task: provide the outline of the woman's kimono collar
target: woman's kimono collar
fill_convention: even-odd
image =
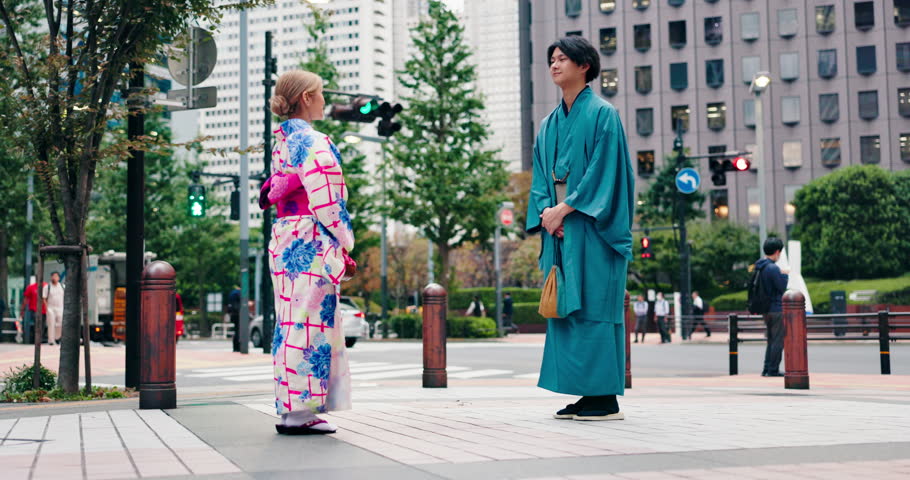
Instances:
[[[291,118],[281,123],[281,127],[285,134],[288,136],[298,131],[308,130],[313,128],[308,122],[302,119],[298,118]]]

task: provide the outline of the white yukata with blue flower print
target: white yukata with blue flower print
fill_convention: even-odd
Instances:
[[[354,239],[350,217],[346,209],[347,192],[341,168],[341,159],[339,151],[327,136],[314,130],[308,123],[300,119],[288,119],[275,132],[275,146],[272,153],[272,174],[298,175],[307,197],[307,205],[300,215],[289,215],[278,219],[273,226],[269,257],[275,295],[276,319],[272,348],[277,414],[308,410],[317,413],[351,408],[350,374],[346,354],[340,312],[337,308],[341,278],[344,273],[344,252],[353,249]]]

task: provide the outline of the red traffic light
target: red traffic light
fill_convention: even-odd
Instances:
[[[650,241],[649,237],[642,237],[641,242],[641,247],[644,249],[648,249],[650,246]]]
[[[734,168],[738,171],[745,171],[749,169],[751,165],[750,161],[746,157],[740,156],[733,159],[733,164]]]

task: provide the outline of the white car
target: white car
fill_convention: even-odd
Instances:
[[[359,338],[367,336],[369,331],[368,323],[365,320],[365,315],[358,309],[346,303],[342,302],[337,305],[341,312],[345,338],[345,343],[348,348],[353,347]],[[264,335],[262,327],[263,320],[261,316],[257,316],[250,320],[250,339],[255,347],[261,348]]]

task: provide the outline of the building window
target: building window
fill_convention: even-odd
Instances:
[[[582,0],[565,0],[565,12],[566,16],[571,17],[576,17],[580,15],[582,10]]]
[[[784,205],[785,213],[785,223],[787,230],[787,234],[789,238],[791,228],[795,223],[795,213],[796,209],[793,203],[796,193],[801,187],[801,185],[785,185],[784,187],[785,207]]]
[[[686,23],[683,19],[678,21],[669,21],[669,40],[671,48],[683,48],[686,44]]]
[[[635,68],[635,88],[638,93],[643,94],[648,94],[652,89],[652,66],[639,66]]]
[[[910,117],[910,88],[898,88],[899,114],[903,117]]]
[[[782,164],[784,168],[789,168],[793,169],[802,167],[802,142],[799,140],[795,140],[791,141],[786,141],[782,142]]]
[[[671,131],[676,133],[679,128],[683,134],[689,130],[689,109],[688,105],[671,106]]]
[[[679,7],[683,5],[685,0],[668,0],[668,4],[671,6],[675,7]]]
[[[750,98],[743,101],[743,122],[746,127],[754,128],[756,124],[755,117],[755,99]]]
[[[896,26],[903,27],[910,25],[910,1],[906,0],[894,0],[894,20]]]
[[[755,12],[750,12],[748,13],[744,13],[740,16],[741,24],[741,37],[743,41],[749,42],[757,40],[759,38],[760,30],[760,20],[759,13]]]
[[[875,25],[874,8],[874,2],[870,1],[854,2],[854,11],[855,25],[857,29],[863,31],[872,29]]]
[[[670,88],[677,91],[685,90],[688,86],[687,67],[687,63],[683,62],[679,63],[670,63]]]
[[[603,55],[611,55],[617,51],[617,41],[616,28],[614,27],[600,29],[600,50]]]
[[[601,91],[604,96],[611,97],[618,93],[618,76],[617,69],[604,69],[601,73]]]
[[[877,134],[873,136],[860,136],[860,159],[863,164],[876,164],[880,163],[880,138]]]
[[[651,47],[651,24],[641,24],[633,26],[634,34],[634,47],[637,51],[642,52],[648,51]]]
[[[726,124],[726,107],[724,102],[719,102],[715,103],[708,103],[706,108],[707,112],[707,124],[708,128],[715,131],[719,131],[724,129]]]
[[[870,75],[875,73],[877,69],[876,58],[876,48],[875,45],[856,47],[857,67],[858,73],[862,75]]]
[[[758,188],[752,187],[747,189],[748,219],[749,226],[759,227],[761,212],[760,197],[760,192]]]
[[[900,157],[902,161],[910,163],[910,133],[901,133],[899,136],[899,143]]]
[[[712,219],[725,220],[729,219],[729,209],[728,190],[725,189],[710,190],[710,196],[712,208]]]
[[[869,91],[862,91],[858,93],[859,109],[859,118],[867,120],[872,120],[877,118],[879,114],[877,90],[873,90]]]
[[[742,65],[743,83],[750,85],[756,73],[760,71],[760,56],[746,56],[742,58]]]
[[[724,82],[724,63],[723,59],[716,59],[712,60],[706,60],[705,64],[706,66],[706,82],[709,87],[714,88],[718,88],[722,86]]]
[[[841,162],[841,156],[840,137],[835,137],[833,138],[823,138],[820,140],[821,154],[821,162],[823,166],[830,168],[839,166]]]
[[[785,38],[790,38],[795,36],[798,32],[798,18],[796,9],[781,9],[777,11],[778,23],[778,32],[780,37]]]
[[[836,92],[829,94],[819,94],[819,110],[820,120],[825,123],[833,123],[839,120],[839,96]]]
[[[796,80],[799,76],[799,54],[796,52],[790,52],[788,53],[782,53],[779,58],[780,68],[780,76],[782,81],[789,82]]]
[[[601,12],[607,14],[611,13],[615,10],[616,4],[616,0],[600,0],[599,5]]]
[[[641,136],[650,136],[653,132],[653,123],[654,113],[653,108],[642,108],[636,110],[636,127],[637,133]]]
[[[637,165],[638,175],[642,177],[648,177],[654,174],[654,169],[655,157],[653,149],[646,151],[637,151]]]
[[[781,99],[781,118],[784,125],[792,126],[798,124],[800,121],[800,101],[798,96],[783,96]]]
[[[632,4],[633,8],[640,10],[644,10],[648,8],[650,5],[650,0],[632,0]]]
[[[704,19],[705,31],[705,42],[710,45],[716,45],[721,43],[723,38],[722,23],[722,18],[718,16],[719,17],[708,17]]]
[[[835,29],[835,12],[834,5],[822,5],[815,7],[816,25],[816,32],[823,35],[833,33]]]
[[[837,53],[835,49],[818,50],[818,75],[822,78],[833,78],[837,72]]]
[[[896,43],[896,56],[897,68],[899,71],[906,72],[910,71],[910,43]]]

